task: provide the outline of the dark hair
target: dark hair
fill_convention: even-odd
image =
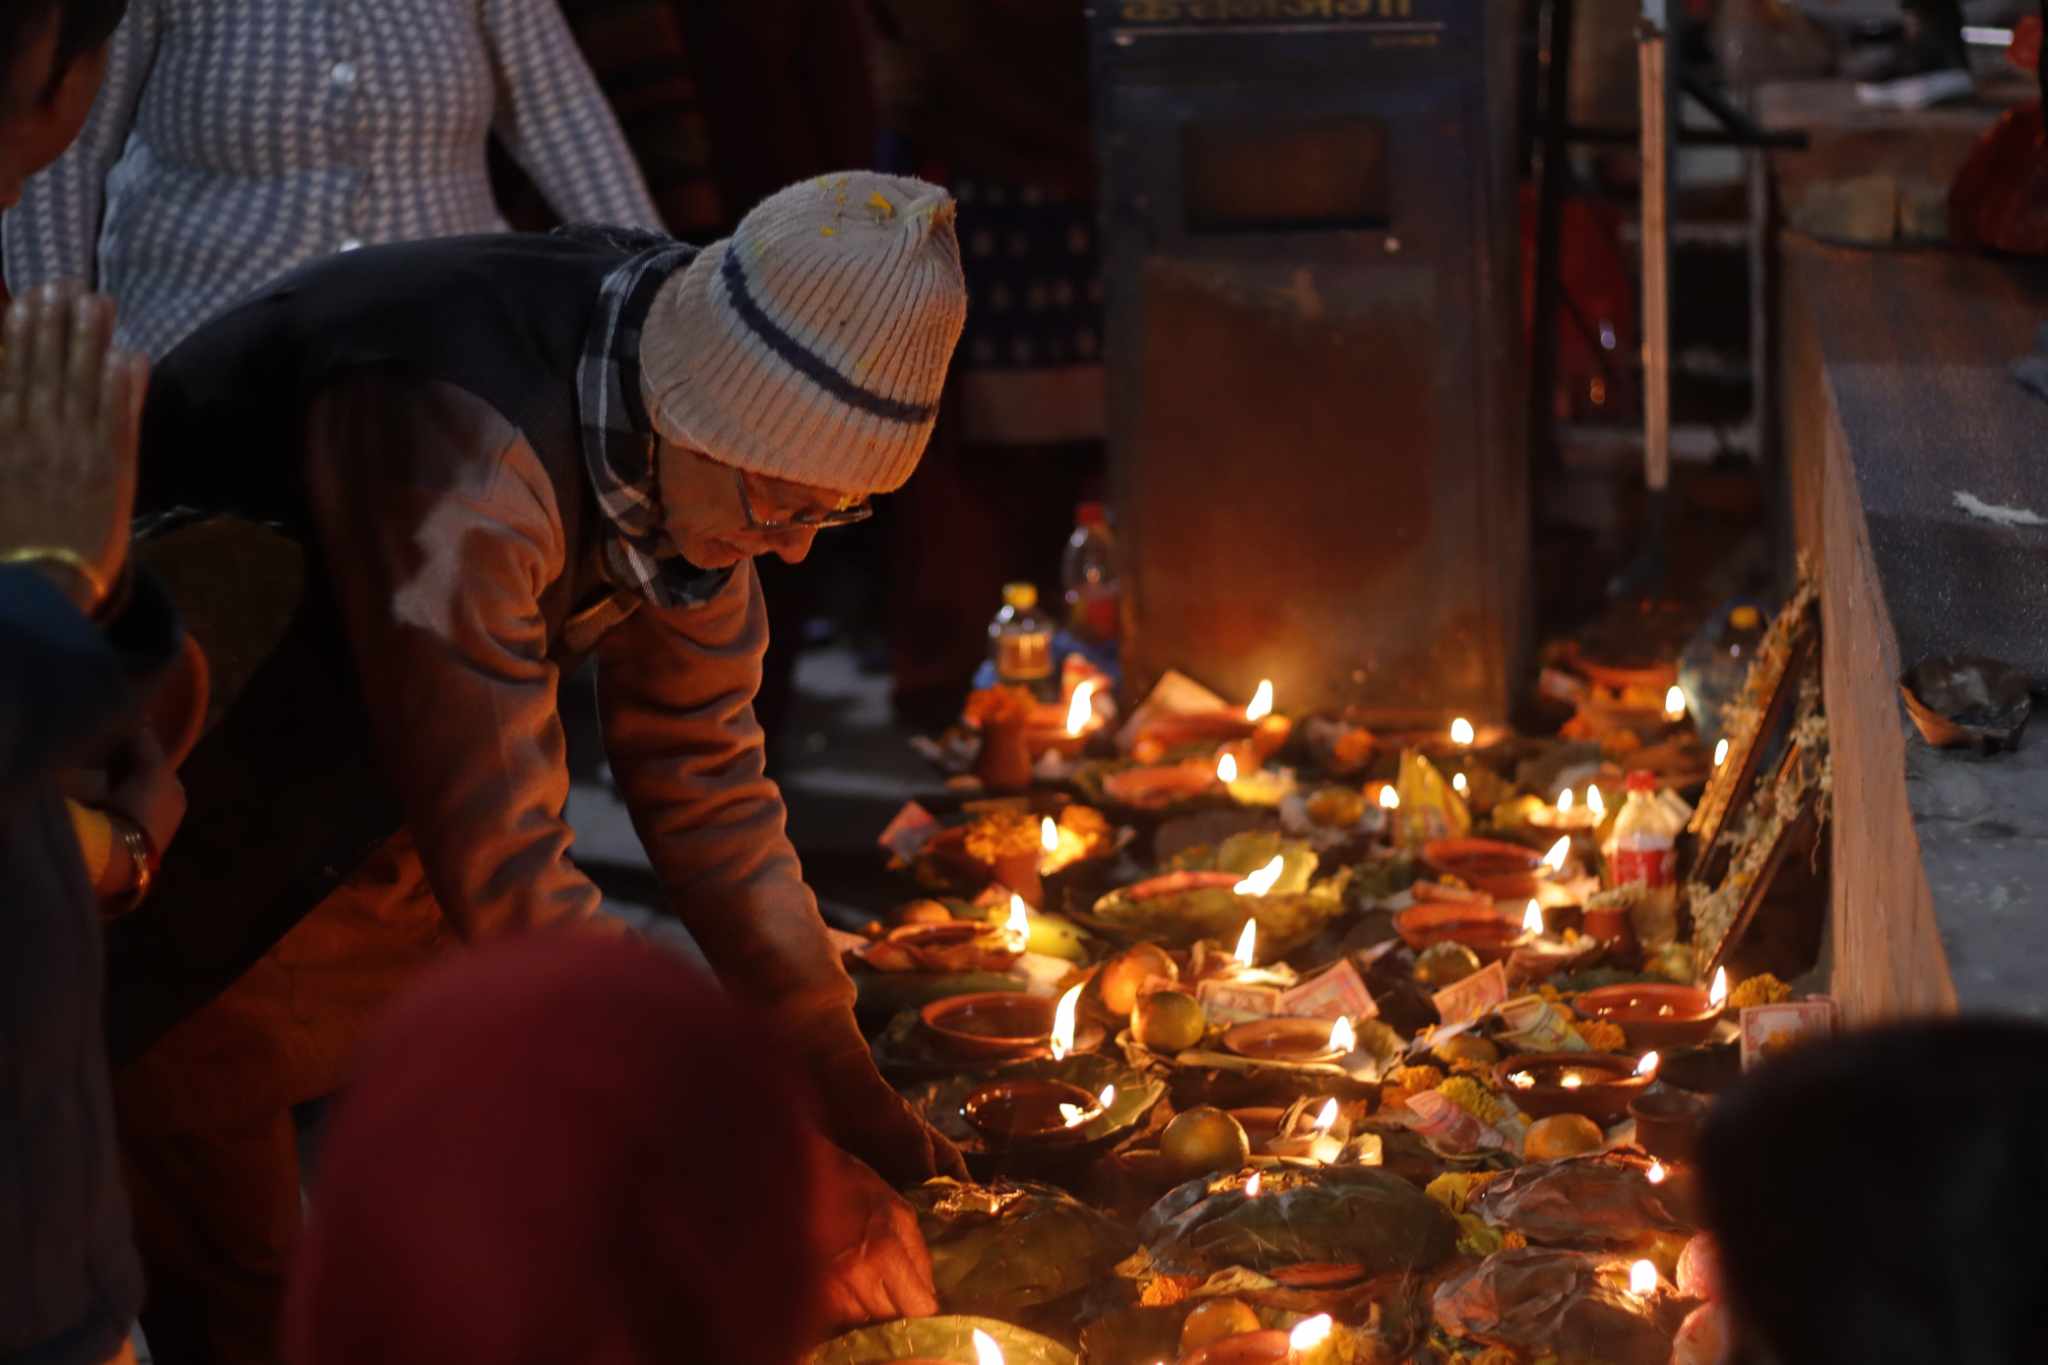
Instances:
[[[1715,1104],[1701,1139],[1706,1220],[1720,1241],[1729,1302],[1748,1339],[1796,1365],[1994,1365],[2039,1359],[2048,1335],[2048,1297],[2042,1291],[2048,1248],[2048,1027],[1986,1020],[1927,1024],[1858,1034],[1774,1061]]]
[[[48,82],[38,98],[48,98],[74,61],[98,50],[109,40],[128,9],[128,0],[7,0],[0,4],[0,69],[6,69],[20,59],[28,43],[43,31],[54,15],[57,20],[57,46]]]

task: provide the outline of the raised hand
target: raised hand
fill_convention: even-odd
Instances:
[[[48,285],[9,305],[4,324],[4,353],[0,353],[0,561],[28,562],[51,577],[85,610],[95,609],[118,580],[125,563],[135,489],[141,402],[146,388],[147,362],[111,347],[114,313],[111,301],[65,285]]]

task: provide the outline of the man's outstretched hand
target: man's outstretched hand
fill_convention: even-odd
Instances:
[[[964,1159],[955,1144],[929,1126],[878,1074],[864,1052],[842,1066],[832,1067],[823,1087],[825,1130],[839,1145],[874,1168],[893,1185],[902,1188],[939,1175],[968,1179]]]
[[[869,1322],[932,1315],[938,1311],[931,1260],[912,1208],[864,1164],[820,1138],[815,1145],[811,1225],[806,1234],[827,1269],[824,1297],[828,1327],[836,1330]]]

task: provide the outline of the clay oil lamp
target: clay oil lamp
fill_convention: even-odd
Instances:
[[[1089,1050],[1101,1043],[1105,1032],[1094,1024],[1077,1034],[1077,1009],[1080,987],[1074,987],[1056,1002],[1021,992],[982,992],[946,998],[924,1006],[919,1015],[924,1027],[944,1050],[961,1061],[998,1061],[1045,1055],[1061,1058],[1076,1050]]]
[[[1240,760],[1235,750],[1227,750],[1218,758],[1217,780],[1235,803],[1241,806],[1260,808],[1276,808],[1295,788],[1291,774],[1272,771],[1259,766],[1253,755]]]
[[[969,1093],[962,1104],[961,1115],[995,1147],[1079,1144],[1087,1135],[1087,1124],[1104,1114],[1117,1096],[1113,1084],[1094,1094],[1080,1086],[1050,1079],[1021,1077],[994,1081]]]
[[[1639,1062],[1625,1057],[1586,1052],[1524,1054],[1504,1060],[1495,1067],[1496,1079],[1502,1090],[1524,1112],[1541,1117],[1562,1113],[1578,1113],[1606,1126],[1626,1117],[1630,1102],[1650,1086],[1655,1078],[1656,1054],[1649,1054]]]
[[[1428,841],[1423,848],[1423,862],[1440,876],[1449,876],[1497,898],[1519,902],[1542,894],[1541,889],[1554,870],[1545,865],[1544,856],[1523,845],[1478,838],[1448,838]]]
[[[1241,897],[1263,897],[1270,894],[1285,872],[1285,857],[1277,855],[1263,866],[1232,885],[1233,893]]]
[[[1526,901],[1521,926],[1526,937],[1513,948],[1509,961],[1511,974],[1527,979],[1536,979],[1567,970],[1599,950],[1599,945],[1589,938],[1573,940],[1548,932],[1544,909],[1536,899]]]
[[[1245,717],[1252,727],[1249,739],[1250,749],[1260,764],[1266,762],[1285,745],[1292,732],[1292,721],[1274,711],[1274,686],[1269,679],[1261,681],[1245,712]]]
[[[1176,1365],[1288,1365],[1291,1349],[1288,1333],[1275,1329],[1240,1334],[1220,1339],[1181,1357]]]
[[[1542,977],[1564,966],[1584,951],[1549,930],[1539,901],[1531,898],[1522,904],[1522,933],[1529,936],[1516,946],[1516,961],[1532,968],[1543,968],[1535,973]]]
[[[1502,914],[1491,897],[1483,894],[1464,894],[1451,887],[1440,892],[1418,893],[1416,903],[1396,914],[1394,921],[1395,932],[1411,950],[1419,953],[1439,942],[1459,942],[1471,948],[1484,964],[1505,958],[1530,937],[1524,925]]]
[[[1147,721],[1133,741],[1133,756],[1142,762],[1153,760],[1174,749],[1203,743],[1242,745],[1257,767],[1281,749],[1292,732],[1292,721],[1274,713],[1274,688],[1270,679],[1261,681],[1247,707],[1241,712],[1221,708],[1165,715]]]
[[[1707,1103],[1703,1098],[1665,1085],[1640,1095],[1631,1102],[1628,1113],[1637,1121],[1637,1143],[1659,1161],[1688,1162],[1694,1158],[1698,1135],[1705,1118]]]
[[[1222,794],[1216,767],[1206,760],[1194,759],[1173,764],[1151,765],[1125,769],[1108,774],[1102,781],[1103,794],[1112,802],[1137,810],[1160,810],[1177,803]]]
[[[1093,706],[1100,686],[1092,679],[1085,679],[1077,684],[1063,711],[1051,706],[1035,708],[1034,721],[1052,722],[1035,724],[1028,734],[1028,747],[1033,760],[1037,761],[1049,753],[1058,755],[1061,760],[1073,760],[1084,752],[1103,727]]]
[[[1719,999],[1711,990],[1665,983],[1641,983],[1605,987],[1582,993],[1575,1007],[1588,1018],[1605,1019],[1621,1027],[1631,1047],[1669,1049],[1701,1045],[1710,1038],[1721,1016],[1726,984]]]
[[[1681,686],[1674,684],[1667,691],[1664,704],[1665,719],[1672,725],[1678,725],[1685,720],[1689,709],[1687,696]]]
[[[1607,811],[1605,799],[1597,785],[1589,783],[1582,801],[1571,787],[1560,790],[1554,805],[1531,811],[1529,823],[1537,828],[1570,832],[1589,832],[1598,828],[1605,819]]]
[[[1467,762],[1473,754],[1490,749],[1508,739],[1511,733],[1507,727],[1495,724],[1477,725],[1467,717],[1454,718],[1445,729],[1389,736],[1390,743],[1398,743],[1405,747],[1418,749],[1432,759],[1445,759],[1455,766]]]
[[[1598,887],[1597,880],[1586,875],[1580,862],[1575,859],[1573,836],[1568,833],[1559,836],[1538,861],[1535,884],[1531,896],[1547,909],[1560,909],[1577,906]]]
[[[906,924],[889,931],[869,954],[870,964],[891,965],[900,963],[903,970],[942,972],[1005,972],[1015,965],[1023,953],[1029,930],[1022,900],[1013,894],[1011,920],[1002,928],[983,921],[954,921]]]
[[[1231,950],[1226,956],[1220,949],[1220,945],[1198,943],[1190,959],[1189,978],[1198,984],[1204,981],[1227,982],[1235,986],[1273,988],[1277,1008],[1277,992],[1298,984],[1296,976],[1287,967],[1259,967],[1259,936],[1257,919],[1248,917]],[[1235,884],[1240,887],[1255,883],[1263,877],[1264,870]]]
[[[1040,855],[1036,871],[1042,877],[1051,876],[1087,858],[1090,851],[1087,839],[1077,831],[1066,828],[1051,816],[1044,816],[1041,821],[1040,838]]]
[[[1401,798],[1395,782],[1370,782],[1365,787],[1368,798],[1375,802],[1381,813],[1381,833],[1389,844],[1398,844],[1400,836],[1397,814],[1401,805]]]
[[[1319,1351],[1329,1339],[1334,1329],[1333,1319],[1326,1313],[1299,1322],[1291,1331],[1262,1330],[1225,1337],[1181,1357],[1176,1365],[1311,1365],[1323,1358]]]
[[[975,1353],[975,1365],[1007,1365],[1005,1354],[997,1343],[981,1329],[975,1329],[972,1333],[971,1340]],[[880,1363],[883,1365],[958,1365],[957,1361],[932,1357],[903,1357]]]
[[[1273,1156],[1305,1158],[1322,1165],[1335,1164],[1343,1156],[1349,1134],[1348,1123],[1340,1127],[1341,1115],[1338,1101],[1332,1097],[1323,1103],[1312,1118],[1308,1118],[1306,1106],[1297,1106],[1295,1131],[1288,1131],[1288,1125],[1283,1121],[1266,1144],[1266,1151]]]
[[[1257,955],[1257,922],[1255,918],[1247,920],[1233,949],[1232,962],[1239,971],[1247,971],[1255,967]]]
[[[1224,1034],[1223,1043],[1228,1050],[1251,1061],[1301,1064],[1334,1062],[1356,1050],[1356,1032],[1348,1019],[1329,1020],[1281,1016],[1238,1024]]]

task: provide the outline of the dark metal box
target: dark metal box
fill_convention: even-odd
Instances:
[[[1097,125],[1102,161],[1111,453],[1119,533],[1127,549],[1127,669],[1137,690],[1175,666],[1236,697],[1273,676],[1284,707],[1354,705],[1378,723],[1434,723],[1453,713],[1500,718],[1523,675],[1529,614],[1526,456],[1519,424],[1520,321],[1513,121],[1517,5],[1508,0],[1101,0],[1090,8]]]

